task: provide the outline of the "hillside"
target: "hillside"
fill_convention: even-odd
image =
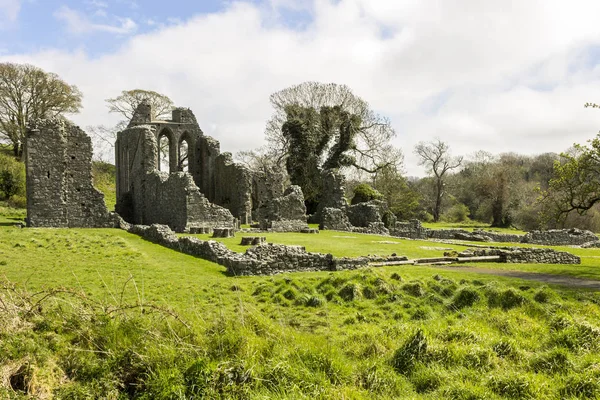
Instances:
[[[600,395],[600,325],[600,298],[599,293],[545,286],[538,282],[423,266],[386,267],[344,272],[295,273],[271,277],[228,277],[221,266],[157,246],[123,231],[108,229],[17,229],[4,226],[0,230],[0,274],[7,278],[0,295],[3,304],[0,353],[5,393],[52,393],[58,398],[116,398],[121,395],[132,398],[285,398],[362,399],[425,398],[458,399],[532,398],[594,398]],[[439,253],[438,244],[365,235],[323,232],[319,235],[304,235],[306,248],[349,256],[370,246],[372,253],[418,255]],[[597,250],[579,250],[584,256],[584,266],[512,265],[520,270],[577,270],[598,278],[598,267],[592,266]],[[269,237],[269,241],[300,241],[287,233]]]

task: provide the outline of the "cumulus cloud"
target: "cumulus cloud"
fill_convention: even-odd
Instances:
[[[592,1],[514,1],[493,3],[474,0],[389,0],[316,0],[306,3],[312,19],[301,29],[291,28],[282,23],[272,23],[273,8],[290,7],[288,0],[271,0],[261,5],[240,2],[232,3],[221,12],[193,17],[185,21],[126,39],[118,51],[100,56],[78,51],[70,52],[51,50],[33,54],[11,55],[9,59],[29,62],[57,73],[83,90],[85,110],[73,118],[82,126],[113,122],[115,117],[108,115],[103,99],[116,96],[121,90],[139,88],[154,90],[168,95],[179,105],[192,108],[205,132],[221,141],[221,150],[233,152],[262,145],[265,124],[271,113],[268,97],[271,93],[307,80],[347,84],[378,112],[390,118],[398,134],[395,143],[406,153],[406,169],[409,174],[423,174],[411,150],[418,141],[439,137],[448,142],[456,155],[477,151],[535,153],[564,150],[574,142],[582,142],[594,136],[600,126],[600,114],[582,107],[586,101],[600,101],[600,70],[597,66],[600,46],[600,31],[595,20],[600,10],[600,3]],[[64,17],[72,31],[89,32],[94,24],[65,7]],[[126,24],[105,30],[116,33],[131,32]]]
[[[95,32],[104,32],[116,34],[129,34],[134,32],[138,26],[131,18],[118,18],[118,25],[113,25],[96,23],[92,21],[84,14],[67,6],[62,6],[53,14],[56,18],[66,23],[66,27],[69,32],[75,34],[79,34]],[[100,15],[105,17],[106,13],[100,9],[101,11]]]
[[[4,28],[15,22],[18,16],[21,6],[21,0],[0,0],[0,28]]]

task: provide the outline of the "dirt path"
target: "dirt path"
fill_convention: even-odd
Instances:
[[[545,283],[565,286],[573,288],[583,288],[593,290],[600,291],[600,280],[585,279],[572,277],[563,275],[536,273],[517,271],[504,270],[473,267],[436,267],[448,270],[470,272],[493,275],[519,278],[527,280],[531,280]]]

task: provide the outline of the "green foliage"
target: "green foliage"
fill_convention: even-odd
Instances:
[[[359,117],[344,110],[339,106],[328,107],[324,106],[317,110],[312,107],[301,107],[297,105],[289,105],[285,109],[288,118],[282,126],[282,133],[288,144],[288,155],[286,161],[286,167],[292,184],[299,185],[302,189],[307,203],[312,212],[318,203],[322,189],[321,174],[324,169],[335,169],[356,165],[356,159],[348,152],[355,147],[355,136],[360,127],[361,121]]]
[[[0,195],[3,199],[8,200],[16,196],[24,198],[25,194],[25,167],[23,163],[18,161],[13,157],[4,154],[0,154]]]
[[[457,203],[444,212],[445,213],[441,216],[442,221],[458,223],[459,222],[464,222],[469,220],[469,209],[465,204]]]
[[[600,134],[588,142],[588,146],[574,144],[573,149],[570,153],[561,153],[561,160],[554,162],[554,173],[547,190],[543,192],[541,200],[543,207],[543,212],[546,220],[557,219],[563,219],[572,212],[583,214],[600,201],[600,160]]]
[[[50,118],[66,113],[77,113],[81,107],[82,95],[76,86],[67,84],[56,74],[46,72],[39,68],[28,64],[0,63],[0,101],[2,105],[0,109],[0,136],[10,141],[13,146],[13,153],[15,157],[21,157],[27,127],[29,123],[39,118]]]
[[[364,183],[361,183],[354,188],[354,194],[351,203],[352,205],[373,200],[381,200],[384,196],[368,184]]]

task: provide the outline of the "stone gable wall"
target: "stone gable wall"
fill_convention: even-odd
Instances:
[[[118,225],[118,216],[113,213],[109,213],[104,202],[104,195],[93,186],[91,170],[92,146],[90,138],[78,127],[65,120],[57,118],[37,121],[28,130],[25,149],[27,201],[27,225],[33,227],[114,227]]]

